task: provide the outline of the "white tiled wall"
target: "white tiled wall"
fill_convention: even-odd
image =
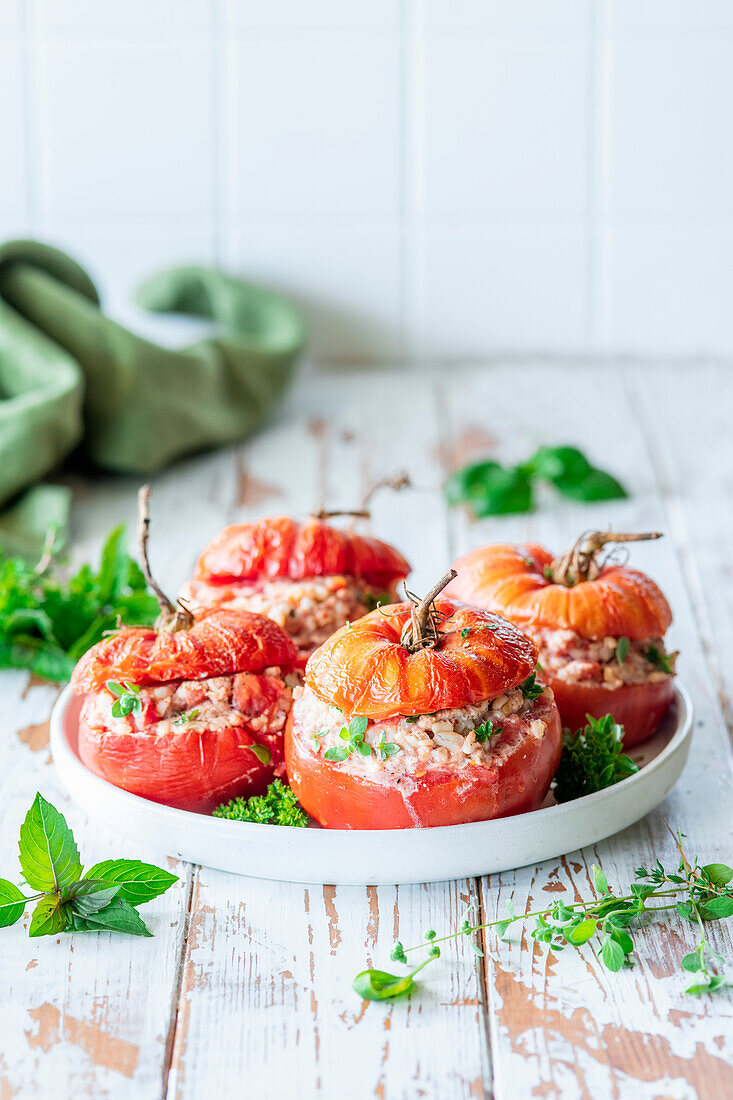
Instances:
[[[733,0],[250,0],[0,0],[0,236],[34,235],[62,244],[90,266],[116,313],[140,278],[159,266],[183,260],[217,263],[289,292],[307,312],[317,358],[420,359],[625,353],[650,357],[733,354]]]

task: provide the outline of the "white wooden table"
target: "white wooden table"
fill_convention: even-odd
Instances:
[[[676,859],[662,816],[684,831],[705,862],[733,856],[731,742],[733,679],[733,508],[733,373],[703,365],[679,370],[535,366],[445,371],[441,374],[335,371],[302,378],[274,426],[242,447],[187,461],[153,482],[153,560],[158,575],[171,590],[186,577],[200,548],[226,521],[281,511],[305,512],[321,504],[353,506],[371,480],[406,466],[417,488],[400,496],[377,496],[372,529],[400,546],[415,565],[412,588],[420,592],[461,552],[486,540],[537,538],[559,551],[588,526],[665,530],[665,541],[634,549],[634,560],[660,580],[675,610],[672,638],[697,711],[692,756],[678,787],[655,814],[611,840],[548,863],[481,880],[395,888],[316,888],[257,881],[169,861],[181,882],[143,911],[155,937],[144,941],[104,934],[29,941],[22,925],[1,932],[0,1097],[290,1097],[579,1098],[626,1100],[733,1097],[733,996],[685,997],[678,963],[692,937],[682,926],[650,928],[639,936],[635,968],[611,975],[588,949],[555,957],[524,935],[507,944],[487,936],[485,960],[477,960],[463,941],[432,965],[422,992],[407,1003],[362,1005],[349,984],[366,963],[388,964],[392,941],[419,942],[425,929],[451,930],[470,901],[490,920],[511,897],[517,910],[540,900],[590,890],[589,865],[600,862],[612,884],[627,885],[640,862]],[[523,458],[539,443],[575,442],[624,480],[633,495],[628,501],[598,506],[572,505],[547,496],[534,515],[475,523],[445,508],[438,490],[447,468],[478,455]],[[55,690],[20,673],[4,673],[0,723],[0,875],[15,877],[17,828],[37,789],[66,813],[87,862],[122,854],[166,862],[153,837],[145,851],[86,819],[64,795],[49,757],[46,725]],[[103,534],[121,518],[133,523],[136,483],[112,478],[76,488],[73,520],[76,558],[96,556]],[[711,926],[712,943],[733,962],[731,927]]]

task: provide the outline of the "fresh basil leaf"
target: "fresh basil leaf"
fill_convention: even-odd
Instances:
[[[95,913],[86,915],[76,914],[74,922],[74,930],[83,931],[112,931],[120,933],[149,937],[152,935],[135,908],[123,899],[116,898],[109,906]]]
[[[468,466],[454,473],[445,484],[444,491],[449,504],[466,503],[477,519],[493,515],[526,513],[533,509],[534,503],[531,483],[527,470],[522,467],[504,467],[492,460]]]
[[[91,915],[107,907],[120,892],[121,884],[110,884],[103,881],[86,878],[74,884],[65,893],[65,898],[69,901],[71,910],[75,913],[83,917]]]
[[[396,999],[410,993],[413,987],[413,977],[411,973],[400,977],[376,969],[368,969],[357,975],[352,984],[354,991],[365,1000],[376,1001]]]
[[[724,886],[733,879],[733,868],[721,863],[714,863],[703,866],[702,869],[713,884],[717,886]]]
[[[622,485],[610,474],[594,468],[580,483],[573,480],[557,479],[553,482],[556,489],[564,496],[575,501],[586,502],[602,501],[627,498],[628,494]]]
[[[16,923],[24,914],[26,903],[26,898],[17,886],[7,880],[0,879],[0,927],[8,927]]]
[[[62,814],[38,793],[20,829],[19,858],[25,880],[32,889],[47,892],[56,891],[77,881],[81,876],[82,869],[78,850],[73,835]]]
[[[151,900],[163,894],[178,880],[177,876],[159,867],[136,860],[117,859],[104,861],[96,864],[88,870],[86,878],[117,884],[121,887],[119,897],[136,906]]]
[[[578,484],[586,478],[593,468],[583,453],[575,447],[569,446],[543,446],[538,449],[525,465],[535,476],[555,484],[558,480]]]
[[[69,922],[67,907],[56,894],[49,894],[38,901],[32,915],[28,935],[33,938],[49,935],[56,935],[66,930]]]

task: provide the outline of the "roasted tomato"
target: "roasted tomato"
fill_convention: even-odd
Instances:
[[[332,828],[387,829],[450,825],[517,813],[537,807],[544,798],[559,760],[561,737],[560,719],[550,691],[533,684],[536,653],[533,643],[506,620],[437,596],[439,585],[417,607],[409,602],[380,609],[341,629],[311,657],[286,728],[286,763],[289,781],[302,805],[321,825]]]
[[[535,544],[486,546],[470,552],[454,563],[458,575],[447,589],[452,596],[506,616],[532,636],[538,646],[542,680],[552,688],[564,725],[575,731],[585,724],[587,713],[597,718],[609,713],[625,727],[624,742],[628,749],[653,735],[673,699],[674,655],[665,650],[664,636],[673,618],[667,600],[655,582],[641,571],[600,559],[600,550],[609,543],[633,541],[658,535],[629,535],[607,532],[583,535],[567,554],[557,560],[544,548]]]
[[[409,564],[395,548],[374,538],[337,528],[317,517],[301,523],[289,517],[275,517],[226,527],[202,553],[193,579],[182,591],[182,597],[199,607],[220,606],[240,608],[264,614],[286,629],[299,649],[299,665],[304,666],[309,655],[339,627],[362,616],[379,601],[389,603],[395,598],[397,584],[409,574]]]
[[[283,732],[293,695],[284,677],[297,657],[291,641],[270,619],[244,612],[212,609],[190,627],[170,634],[142,628],[124,628],[97,644],[80,660],[71,679],[74,692],[85,695],[79,726],[79,755],[91,771],[129,792],[179,808],[206,811],[230,797],[260,793],[283,768]]]

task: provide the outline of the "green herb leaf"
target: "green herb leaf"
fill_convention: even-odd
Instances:
[[[645,651],[644,656],[653,666],[667,674],[673,674],[672,656],[665,653],[655,646],[651,646]]]
[[[38,793],[20,829],[19,858],[25,880],[32,889],[45,892],[56,891],[80,879],[82,869],[78,851],[72,832],[61,813]]]
[[[597,928],[597,921],[593,919],[589,918],[581,921],[566,933],[566,937],[570,943],[576,946],[581,945],[589,940],[595,932]]]
[[[86,878],[74,884],[68,890],[64,891],[64,896],[67,901],[72,912],[84,917],[92,915],[107,907],[120,892],[122,886]]]
[[[702,869],[713,884],[719,886],[724,886],[733,879],[733,868],[721,863],[706,864]]]
[[[615,784],[638,770],[638,766],[623,752],[623,728],[615,722],[610,714],[596,720],[587,714],[588,724],[575,734],[565,733],[561,757],[554,781],[554,793],[558,802],[565,802],[594,792]]]
[[[137,911],[131,904],[123,899],[117,898],[105,908],[95,912],[84,914],[76,912],[72,919],[72,931],[112,931],[120,933],[148,937],[152,935]]]
[[[49,935],[56,935],[66,930],[69,922],[67,907],[56,894],[48,894],[38,901],[32,914],[28,935],[33,938]]]
[[[269,765],[272,760],[272,755],[270,749],[266,746],[257,743],[253,743],[246,746],[246,748],[253,752],[257,759],[264,765]]]
[[[529,699],[534,699],[543,694],[544,689],[540,684],[536,683],[536,672],[533,672],[520,686],[523,696]]]
[[[689,972],[696,972],[701,970],[703,966],[703,962],[699,953],[695,951],[684,956],[680,964],[683,969]]]
[[[605,966],[610,970],[616,972],[621,969],[624,963],[625,954],[623,948],[615,939],[608,937],[601,946],[601,959]]]
[[[324,754],[325,759],[331,762],[340,762],[346,759],[350,754],[347,748],[338,746],[334,746],[327,750]]]
[[[728,917],[733,915],[733,897],[727,896],[722,896],[718,897],[714,897],[699,904],[700,913],[704,920],[716,920]]]
[[[630,645],[628,637],[622,636],[617,640],[615,655],[616,655],[616,659],[619,665],[623,664],[628,654]]]
[[[353,716],[349,723],[348,732],[352,738],[365,735],[368,725],[368,718],[361,716]]]
[[[277,778],[269,786],[264,796],[253,796],[248,799],[239,797],[217,807],[213,812],[213,816],[233,820],[255,823],[294,827],[307,827],[308,821],[307,816],[299,804],[292,789]]]
[[[498,735],[503,730],[504,726],[494,726],[492,719],[487,719],[486,721],[475,727],[474,732],[476,741],[483,743],[490,740],[492,736]]]
[[[117,859],[103,861],[96,864],[87,871],[86,878],[103,881],[108,884],[117,884],[120,888],[119,897],[136,906],[152,900],[166,892],[179,879],[175,875],[159,867],[136,860]]]
[[[413,988],[413,978],[412,973],[399,977],[380,970],[368,969],[357,975],[352,984],[354,991],[365,1000],[376,1001],[397,999],[411,992]]]
[[[18,887],[8,880],[0,879],[0,927],[7,927],[16,923],[23,915],[27,903],[25,897]]]
[[[608,884],[606,876],[599,866],[593,864],[591,869],[596,890],[602,895],[607,895],[609,892]]]

